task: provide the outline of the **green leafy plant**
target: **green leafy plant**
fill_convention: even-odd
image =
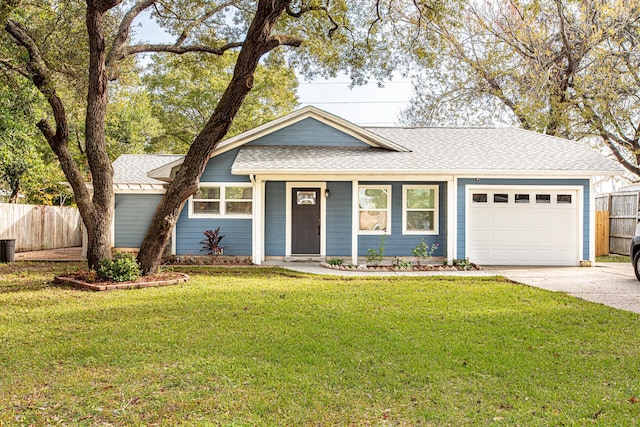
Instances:
[[[119,252],[114,254],[113,259],[103,259],[99,261],[97,272],[98,277],[104,280],[116,282],[133,281],[140,277],[141,271],[136,259],[133,255]]]
[[[331,258],[327,260],[327,262],[328,264],[334,266],[339,266],[343,265],[344,262],[342,258]]]
[[[223,250],[227,247],[220,244],[221,240],[226,236],[220,233],[220,227],[218,227],[214,230],[206,230],[204,233],[205,239],[200,242],[203,246],[202,252],[207,252],[210,256],[216,257],[223,253]]]
[[[393,263],[394,266],[401,269],[408,269],[412,268],[412,263],[411,261],[403,260],[403,259],[399,257],[395,257]]]
[[[380,237],[380,243],[377,250],[372,248],[367,249],[367,254],[366,259],[368,265],[379,266],[383,259],[384,251],[384,247],[386,238],[386,234]]]
[[[453,266],[460,268],[458,269],[467,270],[471,270],[473,267],[470,262],[469,259],[454,259],[453,262]]]
[[[424,261],[435,253],[439,247],[439,243],[435,243],[430,246],[422,239],[420,243],[419,243],[412,249],[412,253],[416,258],[416,262],[419,267],[422,261]]]

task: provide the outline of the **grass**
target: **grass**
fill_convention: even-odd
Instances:
[[[171,287],[100,293],[85,292],[48,284],[53,274],[80,268],[74,264],[0,264],[0,425],[259,425],[372,425],[389,426],[494,425],[498,426],[601,425],[636,425],[640,414],[640,373],[639,316],[566,296],[515,284],[500,278],[458,278],[412,277],[345,278],[312,276],[275,269],[190,269],[191,282]]]
[[[604,255],[596,257],[596,262],[611,262],[630,263],[630,257],[627,255],[608,254],[610,255]]]

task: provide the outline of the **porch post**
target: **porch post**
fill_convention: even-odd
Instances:
[[[255,178],[253,188],[252,233],[252,262],[257,265],[261,265],[263,261],[263,245],[264,241],[263,237],[264,233],[264,183],[261,179]]]
[[[352,181],[352,256],[352,261],[351,261],[354,265],[358,265],[358,232],[359,228],[358,205],[358,181]]]
[[[455,259],[456,247],[457,226],[456,217],[457,204],[456,193],[457,179],[452,177],[446,181],[447,191],[447,252],[446,256],[448,265],[452,264],[453,260]]]

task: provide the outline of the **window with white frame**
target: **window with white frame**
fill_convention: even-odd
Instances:
[[[391,186],[385,186],[372,185],[368,186],[359,186],[358,191],[359,232],[363,234],[377,234],[390,233],[391,215]]]
[[[410,186],[403,186],[403,233],[410,234],[438,234],[438,186],[424,186],[412,185]]]
[[[199,217],[217,217],[222,216],[247,218],[252,215],[253,195],[251,184],[233,184],[201,184],[198,192],[192,197],[190,205],[190,216]]]

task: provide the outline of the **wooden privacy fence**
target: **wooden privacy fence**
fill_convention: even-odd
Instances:
[[[42,206],[0,203],[0,239],[16,239],[16,252],[20,252],[82,246],[82,222],[77,208],[52,206]]]
[[[638,192],[626,192],[622,193],[615,193],[596,197],[596,255],[603,255],[609,253],[616,254],[629,255],[630,243],[635,233],[635,228],[638,221],[639,199]]]

